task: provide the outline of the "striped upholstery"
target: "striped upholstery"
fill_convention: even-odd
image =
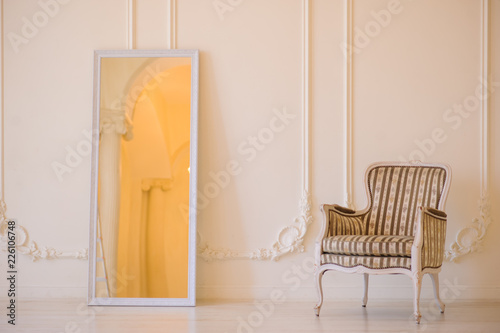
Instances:
[[[423,243],[421,253],[421,262],[422,268],[436,268],[441,266],[443,261],[446,230],[446,216],[437,216],[433,214],[429,214],[429,210],[424,210],[422,214]]]
[[[362,216],[352,217],[343,215],[339,213],[335,210],[330,210],[329,235],[360,235],[364,234],[364,224]]]
[[[348,255],[326,254],[321,254],[321,264],[334,264],[339,265],[345,267],[349,267],[364,266],[368,268],[378,269],[391,268],[402,268],[411,269],[411,258],[405,257],[392,257],[370,256],[356,256]]]
[[[383,162],[370,165],[365,174],[365,183],[368,195],[368,208],[358,211],[331,204],[325,204],[321,206],[324,222],[316,242],[315,262],[316,268],[315,280],[319,299],[314,311],[318,317],[323,302],[322,279],[323,273],[330,270],[364,274],[364,283],[365,289],[362,304],[366,307],[369,274],[405,274],[412,278],[414,289],[414,316],[416,323],[420,323],[421,315],[419,308],[420,291],[424,274],[431,274],[433,280],[435,297],[441,311],[444,312],[445,306],[439,296],[438,277],[444,257],[444,250],[447,221],[446,212],[439,210],[444,208],[451,181],[451,169],[448,165],[430,164],[423,164],[419,162],[402,163]]]
[[[446,169],[434,166],[377,165],[369,170],[367,176],[367,184],[371,205],[368,210],[359,213],[336,205],[328,206],[329,223],[327,236],[322,240],[322,252],[321,261],[325,263],[335,263],[342,266],[351,267],[361,265],[372,268],[395,267],[410,267],[411,248],[413,244],[418,212],[418,207],[429,207],[422,213],[424,238],[421,253],[422,267],[440,267],[443,261],[446,224],[446,216],[439,216],[428,212],[438,208],[445,185],[446,177]]]
[[[368,175],[368,187],[372,204],[370,211],[364,217],[364,223],[367,227],[366,235],[390,235],[413,236],[418,206],[437,208],[441,197],[445,182],[446,170],[439,167],[409,166],[379,166],[371,169]]]
[[[323,252],[334,254],[352,255],[373,256],[392,256],[411,257],[411,247],[413,243],[414,237],[410,236],[396,236],[374,235],[343,235],[339,236],[328,237],[323,240]]]

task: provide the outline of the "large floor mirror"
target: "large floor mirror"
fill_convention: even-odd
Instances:
[[[137,50],[115,51],[95,51],[91,216],[89,263],[89,305],[123,305],[194,306],[195,299],[196,214],[198,71],[198,50],[167,50],[149,51]]]

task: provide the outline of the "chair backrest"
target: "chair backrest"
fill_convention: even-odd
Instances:
[[[417,217],[418,207],[423,206],[443,210],[448,192],[451,175],[451,170],[447,165],[412,163],[378,163],[370,166],[366,171],[365,178],[369,200],[369,212],[365,217],[367,229],[365,232],[370,235],[399,235],[414,236],[415,222]]]

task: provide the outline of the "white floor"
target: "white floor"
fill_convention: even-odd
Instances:
[[[500,332],[500,302],[464,302],[456,301],[448,305],[444,314],[440,314],[431,300],[423,300],[421,306],[422,322],[419,326],[413,322],[411,301],[385,301],[369,300],[367,307],[363,308],[359,302],[325,301],[319,318],[315,316],[313,310],[313,302],[287,302],[275,305],[240,301],[199,301],[196,307],[181,308],[135,307],[88,307],[84,299],[46,300],[18,301],[15,327],[7,324],[6,310],[1,311],[0,332],[48,332],[52,333],[103,332],[109,333],[146,332],[222,332],[248,333],[261,332],[451,332]],[[3,310],[6,303],[1,301]]]

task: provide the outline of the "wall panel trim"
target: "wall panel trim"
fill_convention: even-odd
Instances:
[[[480,184],[479,217],[473,219],[471,224],[459,230],[455,240],[445,252],[445,260],[454,262],[459,258],[467,254],[476,252],[481,249],[488,227],[491,222],[489,193],[488,189],[489,177],[489,98],[480,98],[480,104]],[[355,208],[353,193],[353,120],[353,54],[352,50],[353,40],[353,0],[344,0],[344,40],[346,47],[344,63],[344,197],[345,203],[348,207]],[[481,70],[482,96],[489,96],[490,80],[489,68],[490,0],[481,0],[481,61],[480,66]]]
[[[344,147],[343,151],[344,155],[344,201],[346,206],[355,210],[353,187],[353,50],[353,0],[344,0],[344,40],[346,47],[346,51],[344,55],[344,108],[343,112],[344,122],[344,131],[345,135],[344,140]]]
[[[467,254],[480,251],[490,223],[493,221],[490,212],[489,188],[488,190],[489,178],[489,118],[490,106],[489,102],[490,90],[489,56],[490,28],[490,0],[481,0],[481,58],[480,69],[481,67],[482,96],[488,96],[488,98],[480,98],[480,188],[479,211],[479,217],[473,219],[472,223],[458,231],[455,242],[451,244],[449,250],[445,251],[445,259],[454,262],[459,258]]]
[[[4,172],[4,104],[5,106],[4,99],[4,44],[4,23],[5,25],[4,16],[4,0],[1,0],[0,5],[0,64],[0,103],[1,120],[0,129],[0,138],[1,142],[0,147],[1,151],[0,164],[0,172],[1,182],[0,189],[1,207],[5,206],[4,195],[4,179],[5,181]],[[4,211],[2,209],[2,214]]]
[[[261,249],[245,252],[241,252],[228,249],[212,249],[207,245],[200,249],[200,254],[205,260],[242,258],[264,260],[277,259],[283,254],[291,252],[300,252],[304,249],[302,244],[308,225],[312,222],[310,186],[310,164],[309,147],[310,143],[309,106],[310,89],[309,84],[309,55],[310,51],[309,40],[310,23],[309,18],[310,0],[302,0],[302,122],[302,196],[299,203],[300,215],[294,220],[295,224],[285,227],[279,232],[278,239],[270,249]],[[464,255],[478,251],[485,237],[488,226],[492,221],[488,191],[489,175],[489,99],[482,99],[480,109],[481,118],[480,163],[480,182],[481,196],[479,202],[479,218],[475,218],[470,225],[463,228],[457,233],[456,240],[445,253],[445,258],[452,262]],[[353,125],[352,121],[353,109],[353,52],[346,52],[344,63],[344,171],[345,177],[344,199],[347,206],[354,207],[352,179],[353,169]],[[5,106],[4,99],[4,46],[4,1],[1,0],[0,10],[2,19],[0,24],[1,48],[0,106],[1,110],[0,141],[1,156],[0,169],[1,178],[0,195],[0,238],[5,239],[7,217],[5,200],[4,123]],[[40,246],[29,238],[28,231],[20,225],[18,230],[24,241],[18,244],[19,252],[29,256],[34,260],[41,259],[71,258],[88,259],[87,249],[71,251],[61,251],[50,247]],[[490,84],[489,65],[489,16],[490,0],[481,0],[481,75],[484,83],[483,94],[487,93]],[[135,0],[127,0],[127,48],[131,49],[135,47]],[[177,48],[177,27],[176,0],[169,0],[169,48]],[[346,45],[352,45],[353,10],[353,0],[345,0],[345,37]]]
[[[168,2],[169,11],[168,15],[169,19],[169,30],[167,47],[170,49],[176,49],[177,47],[177,0],[167,0]]]
[[[301,77],[302,81],[301,90],[302,134],[302,176],[301,174],[302,194],[299,203],[299,207],[300,215],[294,219],[294,224],[283,227],[278,234],[278,238],[270,248],[259,248],[249,251],[241,251],[225,248],[212,248],[206,243],[202,243],[198,250],[200,257],[207,261],[230,259],[276,260],[286,253],[303,252],[304,248],[303,241],[308,227],[312,222],[311,206],[310,183],[310,155],[309,151],[310,133],[310,127],[309,123],[310,115],[310,77],[309,73],[310,63],[310,0],[302,0],[302,54]]]
[[[136,7],[135,0],[128,0],[127,3],[127,49],[135,49],[135,34],[136,30],[135,21]]]

